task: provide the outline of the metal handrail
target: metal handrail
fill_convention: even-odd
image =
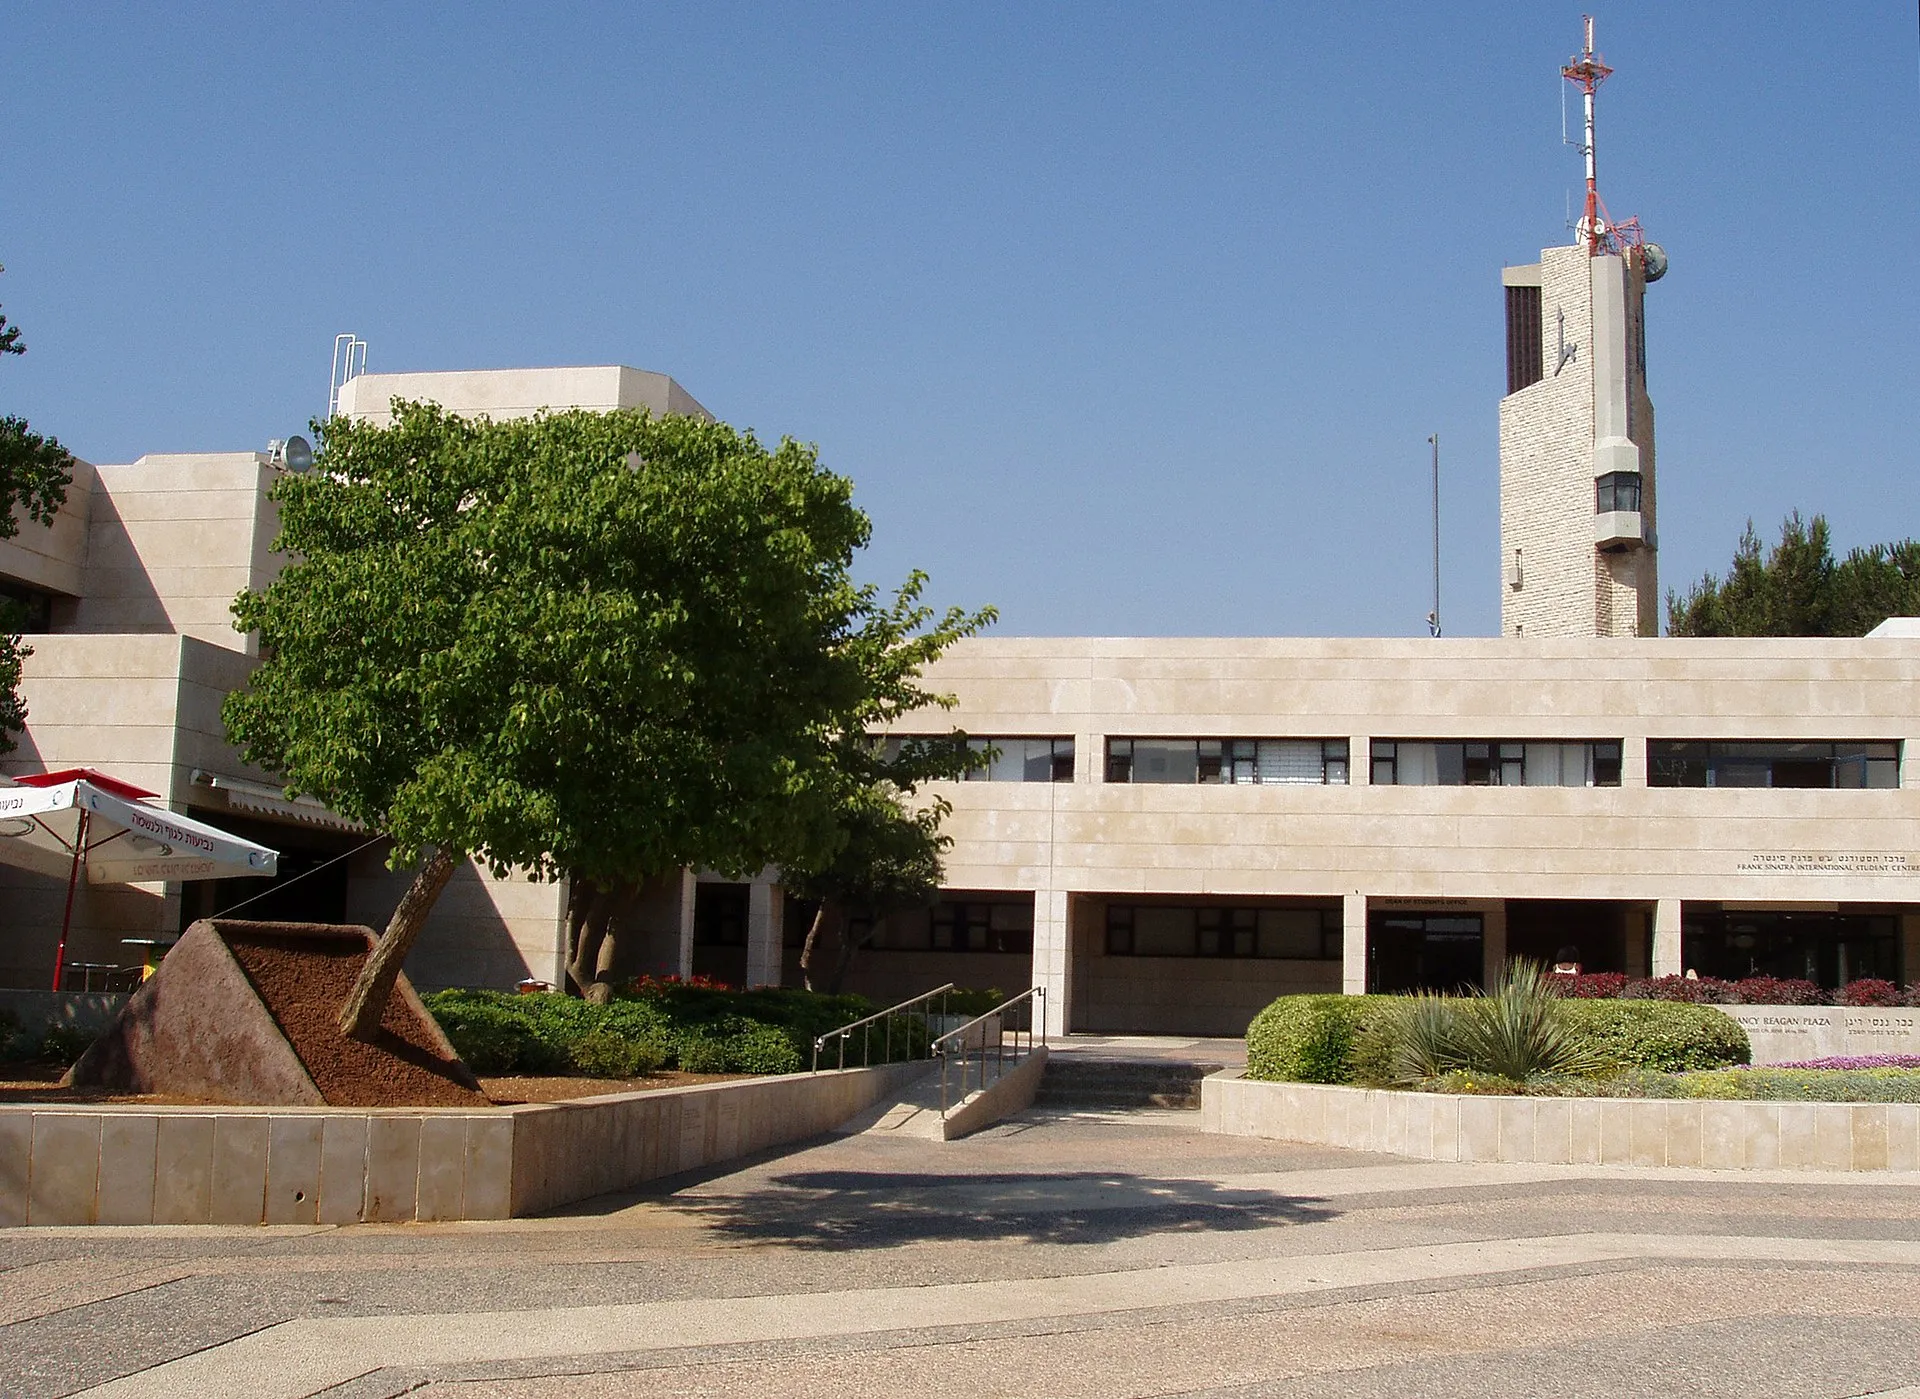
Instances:
[[[855,1030],[863,1030],[863,1048],[867,1042],[863,1028],[877,1022],[885,1022],[883,1029],[886,1061],[891,1063],[891,1041],[892,1017],[907,1012],[909,1008],[956,990],[956,984],[949,982],[939,987],[828,1032],[815,1038],[811,1072],[819,1072],[821,1053],[829,1041],[837,1037],[840,1041],[838,1067],[844,1070],[848,1036]]]
[[[1020,1047],[1020,1027],[1016,1026],[1014,1032],[1013,1058],[1016,1064],[1032,1053],[1037,1022],[1040,1047],[1048,1045],[1044,1010],[1046,990],[1044,986],[1035,986],[1017,996],[1003,1002],[992,1010],[941,1036],[932,1042],[929,1052],[941,1059],[941,1119],[945,1120],[949,1110],[949,1066],[956,1051],[960,1059],[959,1101],[964,1102],[968,1094],[969,1064],[967,1037],[978,1027],[984,1027],[987,1021],[997,1021],[992,1051],[996,1082],[1004,1074],[1006,1055],[1005,1015],[1007,1011],[1023,1003],[1027,1005],[1025,1050]],[[988,1051],[982,1044],[979,1088],[987,1088]]]

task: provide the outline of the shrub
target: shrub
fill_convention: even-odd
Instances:
[[[1619,997],[1631,979],[1623,973],[1603,972],[1572,975],[1556,974],[1550,978],[1550,985],[1563,996],[1576,999],[1609,999]]]
[[[1749,1062],[1750,1046],[1744,1029],[1727,1014],[1709,1006],[1646,1000],[1590,1001],[1564,1001],[1564,1012],[1595,1055],[1613,1069],[1671,1072],[1712,1069]]]
[[[72,1064],[91,1046],[97,1036],[90,1032],[63,1025],[52,1025],[46,1029],[39,1044],[39,1058],[58,1064]]]
[[[801,1055],[789,1035],[779,1028],[735,1015],[685,1031],[675,1040],[675,1050],[681,1069],[695,1073],[780,1074],[798,1072],[803,1066]]]
[[[1651,979],[1630,982],[1621,992],[1622,999],[1647,1000],[1701,1004],[1735,1004],[1735,995],[1732,984],[1715,978],[1689,978],[1681,976],[1665,976]]]
[[[458,1055],[475,1074],[491,1075],[551,1072],[561,1057],[541,1039],[525,1017],[513,1014],[511,1010],[478,1000],[428,1005]]]
[[[1545,1076],[1589,1075],[1604,1065],[1567,1011],[1567,1004],[1547,983],[1547,973],[1536,963],[1520,960],[1510,963],[1490,993],[1455,1001],[1458,1024],[1454,1037],[1460,1067],[1524,1083]]]
[[[1811,980],[1763,976],[1747,978],[1731,983],[1735,1003],[1751,1005],[1824,1005],[1830,1003],[1829,994]]]
[[[1365,1021],[1356,1032],[1350,1060],[1352,1081],[1378,1085],[1407,1085],[1439,1078],[1461,1064],[1458,1017],[1450,999],[1435,994],[1419,994],[1396,1002]]]
[[[667,1057],[663,1046],[653,1037],[630,1039],[618,1033],[603,1029],[591,1031],[575,1040],[568,1048],[568,1060],[574,1072],[589,1077],[615,1079],[629,1078],[658,1069]]]
[[[1262,1010],[1247,1029],[1248,1061],[1247,1076],[1252,1079],[1328,1083],[1352,1082],[1354,1074],[1353,1056],[1356,1038],[1368,1020],[1381,1014],[1394,998],[1327,994],[1280,997]]]
[[[1850,982],[1842,989],[1838,1004],[1854,1007],[1893,1007],[1901,1004],[1901,995],[1898,987],[1890,981],[1863,977]]]
[[[1901,1002],[1904,1006],[1913,1007],[1920,1007],[1920,982],[1916,982],[1909,985],[1906,989]]]

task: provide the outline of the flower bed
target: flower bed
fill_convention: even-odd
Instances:
[[[1631,978],[1622,973],[1554,974],[1551,979],[1564,996],[1575,999],[1647,1000],[1704,1004],[1762,1005],[1777,1006],[1920,1007],[1920,981],[1903,988],[1883,979],[1857,979],[1836,990],[1828,990],[1809,980],[1768,977],[1728,980],[1706,977],[1667,976],[1654,978]]]

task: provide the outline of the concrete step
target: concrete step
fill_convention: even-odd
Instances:
[[[1203,1078],[1225,1066],[1219,1064],[1097,1058],[1079,1054],[1059,1054],[1050,1059],[1034,1101],[1036,1106],[1102,1108],[1171,1108],[1196,1110],[1200,1107],[1199,1084]]]

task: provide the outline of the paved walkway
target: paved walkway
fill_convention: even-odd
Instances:
[[[1436,1164],[1200,1134],[1195,1113],[1031,1113],[950,1145],[877,1133],[842,1138],[655,1193],[603,1200],[550,1219],[489,1224],[261,1230],[164,1229],[0,1231],[0,1390],[10,1395],[375,1396],[830,1396],[914,1391],[950,1395],[1113,1396],[1920,1396],[1920,1193],[1911,1180]]]

